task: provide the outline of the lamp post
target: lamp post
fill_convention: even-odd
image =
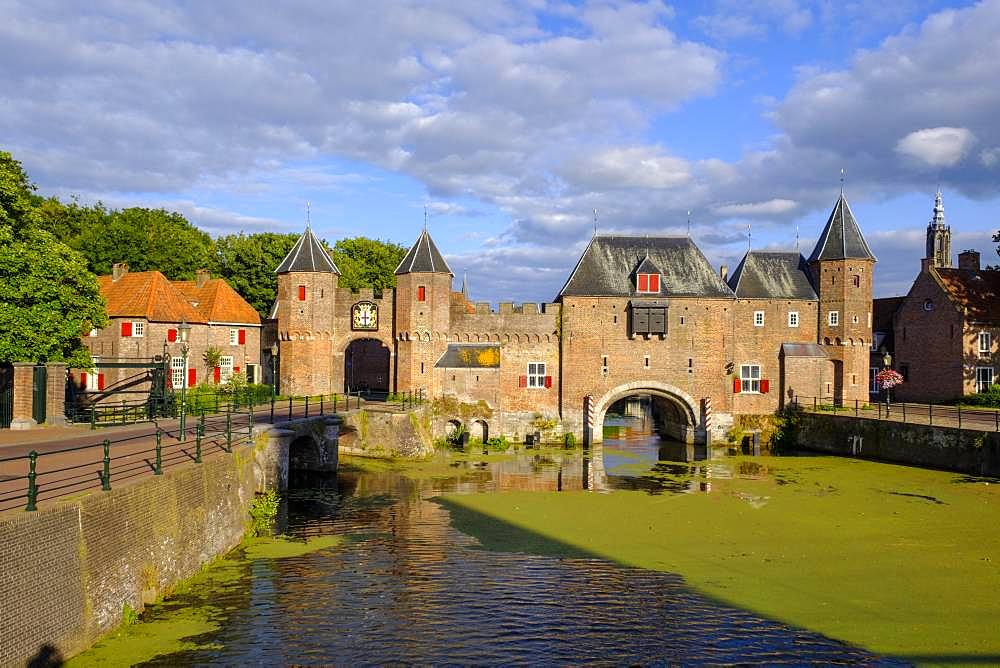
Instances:
[[[188,356],[190,351],[188,339],[191,326],[184,319],[178,327],[178,332],[181,343],[181,350],[183,361],[183,371],[181,401],[180,426],[180,440],[186,440],[186,391],[189,378],[188,369]]]
[[[883,370],[890,369],[892,365],[892,357],[890,353],[883,348],[883,356],[882,358]],[[891,406],[890,397],[890,389],[887,385],[885,388],[885,393],[886,415],[889,415]]]
[[[279,353],[279,346],[277,341],[274,341],[270,347],[271,356],[272,378],[272,404],[274,403],[276,396],[276,388],[277,382],[276,369],[276,365]]]

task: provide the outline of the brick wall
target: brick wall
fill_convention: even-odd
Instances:
[[[43,505],[38,511],[9,513],[0,520],[0,666],[23,665],[46,644],[53,646],[65,659],[79,652],[119,624],[125,603],[138,610],[162,591],[196,572],[200,567],[238,544],[244,535],[248,503],[257,489],[274,485],[280,478],[277,461],[266,456],[274,447],[288,449],[288,435],[281,441],[261,435],[259,459],[226,455],[207,459],[202,465],[172,470],[129,486],[86,495],[74,501]]]

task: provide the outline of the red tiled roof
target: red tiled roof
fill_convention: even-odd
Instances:
[[[935,268],[939,281],[951,301],[958,306],[965,309],[967,320],[985,323],[1000,323],[1000,270],[978,270],[947,268]]]
[[[197,308],[201,313],[203,318],[209,322],[222,323],[234,323],[260,325],[261,320],[256,310],[222,279],[209,279],[201,288],[197,287],[196,281],[174,281],[173,285],[191,301],[197,303]]]
[[[180,322],[184,320],[191,323],[206,323],[206,318],[189,304],[183,295],[158,271],[127,273],[116,281],[112,280],[112,276],[98,276],[100,290],[107,302],[108,317],[141,317],[153,322]]]

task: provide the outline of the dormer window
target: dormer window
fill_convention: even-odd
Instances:
[[[659,294],[660,290],[660,274],[656,273],[639,273],[637,276],[637,293],[646,293]]]

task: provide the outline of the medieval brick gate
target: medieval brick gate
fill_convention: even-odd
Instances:
[[[382,340],[374,338],[359,338],[351,341],[344,350],[344,392],[358,391],[388,393],[391,388],[392,369],[391,362],[391,351]]]
[[[637,381],[617,386],[607,391],[603,396],[586,399],[584,407],[585,436],[590,443],[603,442],[603,425],[607,412],[615,403],[634,396],[649,396],[657,405],[661,422],[661,434],[686,443],[705,443],[705,428],[699,424],[700,410],[696,401],[682,390],[674,386],[656,381]]]

